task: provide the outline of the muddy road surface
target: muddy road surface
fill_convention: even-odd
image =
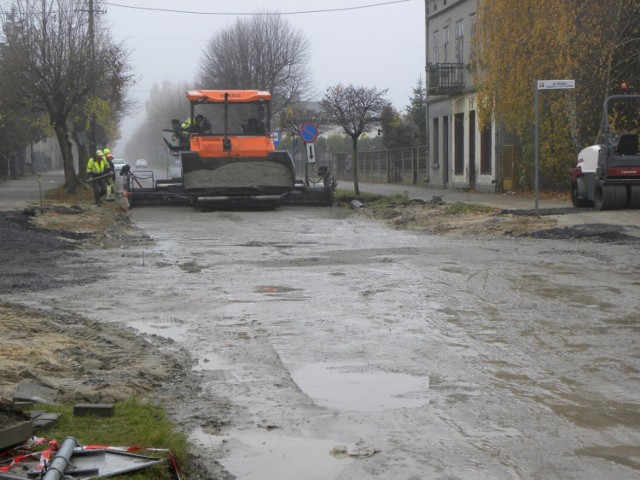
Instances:
[[[211,478],[223,478],[212,467],[217,461],[236,479],[321,480],[384,479],[602,479],[626,479],[640,476],[640,360],[638,352],[640,267],[637,222],[627,220],[627,233],[595,236],[562,235],[562,223],[549,224],[553,233],[535,238],[510,229],[495,235],[495,221],[483,232],[475,228],[447,234],[402,229],[340,208],[286,208],[265,212],[201,212],[185,207],[143,207],[130,211],[131,221],[150,241],[80,252],[60,259],[59,269],[99,268],[102,295],[98,303],[87,295],[86,286],[68,282],[47,290],[7,292],[2,298],[28,307],[71,312],[99,322],[130,327],[168,353],[189,351],[193,361],[189,374],[195,380],[166,406],[173,418],[187,430],[200,459],[212,466]]]

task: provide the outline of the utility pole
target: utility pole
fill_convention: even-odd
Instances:
[[[88,32],[90,44],[90,65],[93,65],[95,61],[95,33],[94,0],[89,0],[89,8],[88,12],[89,16],[88,28]],[[90,124],[91,131],[89,137],[90,137],[89,156],[94,157],[97,145],[96,136],[96,126],[95,117],[92,112],[91,117]],[[92,84],[95,85],[95,69],[93,69],[91,74],[92,76]]]
[[[430,147],[430,130],[429,107],[429,41],[429,6],[428,0],[425,0],[424,4],[425,8],[425,89],[425,121],[426,123],[425,128],[426,132],[425,136],[426,164],[425,180],[427,184],[431,184],[430,171],[432,161]]]

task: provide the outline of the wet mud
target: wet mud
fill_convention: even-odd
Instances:
[[[165,352],[188,352],[189,384],[172,389],[165,409],[189,434],[198,460],[212,467],[211,475],[233,475],[241,479],[495,478],[633,478],[639,474],[640,454],[640,358],[637,353],[639,271],[633,222],[587,225],[571,215],[539,219],[513,214],[448,218],[442,235],[425,228],[428,220],[404,211],[421,228],[394,225],[395,214],[375,220],[345,209],[284,208],[271,212],[203,212],[177,207],[154,207],[132,210],[131,221],[150,241],[93,249],[60,250],[48,285],[37,290],[2,288],[2,299],[28,308],[72,312],[94,322],[130,329]],[[60,283],[60,276],[89,265],[98,266],[105,295],[98,306],[87,298],[83,283]]]

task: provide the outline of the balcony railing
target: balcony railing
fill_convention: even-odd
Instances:
[[[428,95],[452,95],[461,93],[464,89],[463,71],[464,63],[430,63],[428,66]]]

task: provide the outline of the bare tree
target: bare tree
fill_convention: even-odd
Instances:
[[[247,19],[238,19],[235,24],[217,33],[212,37],[203,53],[203,60],[199,78],[202,88],[221,89],[256,89],[268,91],[273,95],[271,114],[275,116],[292,102],[299,99],[311,89],[308,69],[309,43],[302,33],[295,31],[285,18],[277,14],[264,13],[255,15]]]
[[[4,105],[0,96],[0,177],[9,176],[13,178],[18,178],[24,176],[25,172],[25,157],[24,152],[26,147],[32,142],[41,139],[44,135],[44,130],[42,122],[37,126],[34,121],[29,125],[25,125],[24,118],[28,116],[29,112],[26,106],[12,105]]]
[[[46,114],[58,140],[62,153],[65,175],[65,186],[70,192],[76,189],[77,181],[70,139],[71,125],[84,114],[93,114],[97,111],[115,111],[111,102],[114,98],[114,89],[118,92],[116,97],[124,98],[122,94],[128,78],[124,72],[126,68],[126,53],[122,47],[113,43],[104,27],[90,22],[84,0],[14,0],[9,7],[0,11],[6,18],[2,28],[3,38],[0,42],[0,89],[5,103],[24,104],[33,115]]]
[[[286,108],[279,116],[279,128],[287,135],[292,137],[298,135],[299,130],[302,125],[307,122],[311,122],[319,126],[320,131],[322,131],[322,126],[327,123],[323,116],[323,112],[313,108],[309,104],[301,103],[295,103]]]
[[[190,106],[185,93],[194,87],[187,83],[173,84],[165,81],[161,86],[154,85],[148,99],[145,104],[146,116],[144,121],[137,129],[130,142],[125,147],[125,157],[130,159],[141,158],[153,159],[159,156],[159,151],[163,154],[167,152],[167,148],[162,139],[162,130],[171,128],[171,119],[177,119],[182,121],[186,119],[190,111]]]
[[[360,195],[358,183],[358,139],[363,133],[371,131],[374,122],[379,122],[382,111],[389,103],[384,97],[389,89],[382,90],[352,85],[345,86],[338,84],[327,89],[321,103],[323,108],[329,117],[333,118],[335,123],[343,128],[344,132],[351,138],[353,150],[353,169],[354,191],[356,195]]]

